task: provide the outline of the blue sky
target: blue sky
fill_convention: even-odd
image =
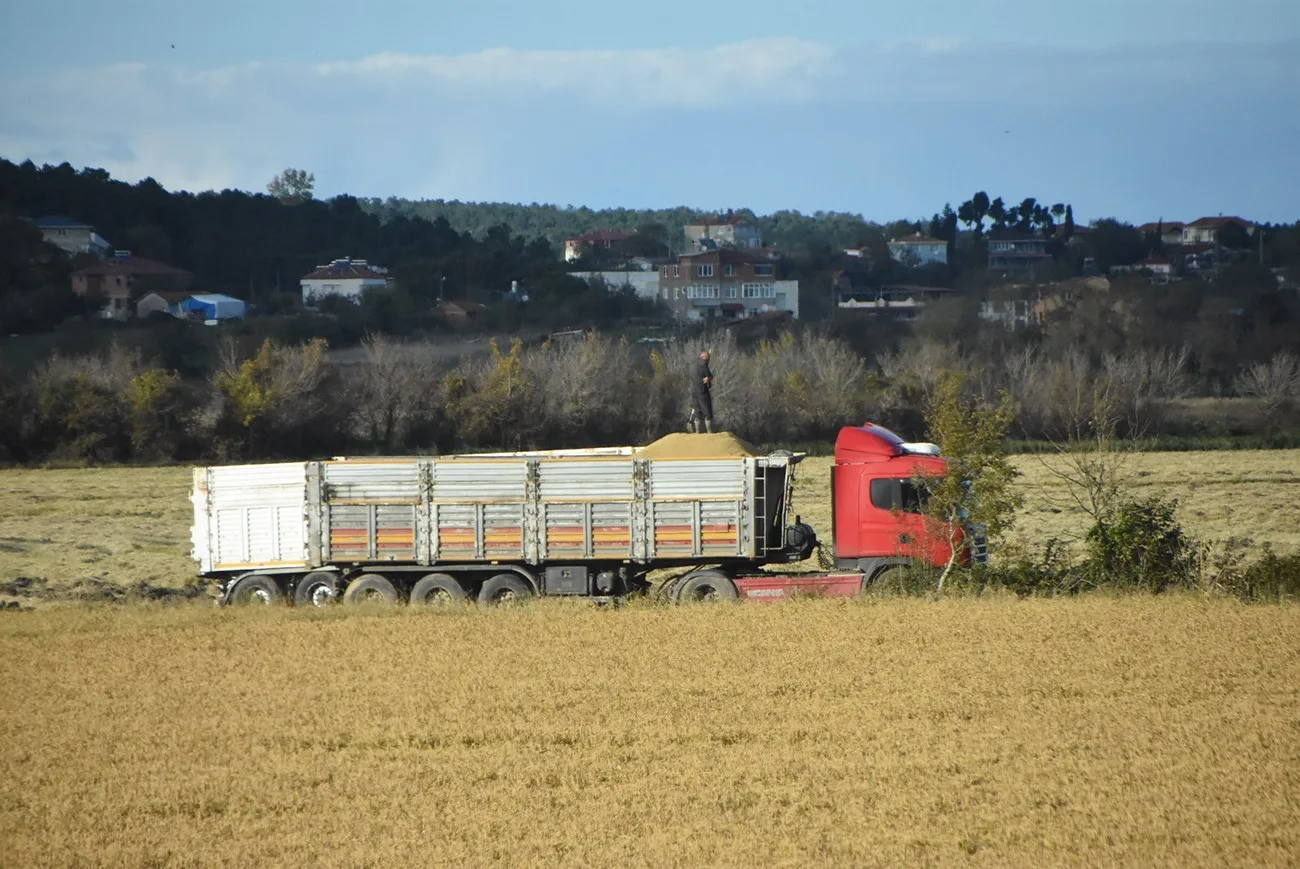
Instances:
[[[100,166],[129,181],[150,175],[172,189],[257,188],[290,164],[316,173],[318,193],[611,206],[841,210],[880,220],[927,215],[980,189],[1006,198],[1072,202],[1081,219],[1112,215],[1136,221],[1231,213],[1271,221],[1300,219],[1300,5],[1296,0],[1090,0],[1074,4],[988,0],[699,3],[523,2],[231,2],[210,5],[124,0],[108,5],[77,0],[10,0],[0,12],[0,157]]]

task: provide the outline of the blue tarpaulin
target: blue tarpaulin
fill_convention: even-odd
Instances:
[[[200,315],[204,320],[217,320],[241,318],[247,313],[247,304],[240,299],[220,294],[200,294],[191,296],[180,303],[181,310],[187,312],[194,312]]]

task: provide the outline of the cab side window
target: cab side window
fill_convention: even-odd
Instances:
[[[871,479],[870,484],[870,494],[872,506],[878,509],[892,511],[900,506],[899,500],[898,481],[891,479]]]
[[[903,511],[911,513],[921,513],[925,511],[928,501],[929,492],[923,485],[919,485],[912,480],[899,480],[902,507]]]
[[[870,496],[872,505],[878,509],[890,511],[898,510],[910,513],[923,513],[928,499],[928,491],[911,479],[872,479],[870,483]]]

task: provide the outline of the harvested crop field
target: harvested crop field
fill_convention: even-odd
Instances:
[[[7,866],[520,865],[1295,865],[1300,852],[1300,608],[1194,599],[1093,596],[1074,600],[800,601],[774,606],[597,609],[542,601],[520,609],[435,612],[228,610],[205,606],[60,608],[0,615],[0,652],[7,665],[0,725],[0,820]]]

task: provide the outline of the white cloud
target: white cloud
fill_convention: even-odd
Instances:
[[[0,156],[103,167],[124,180],[151,176],[174,189],[258,188],[289,164],[316,172],[320,192],[482,199],[593,201],[592,184],[657,179],[730,171],[732,187],[752,186],[755,171],[766,171],[764,187],[792,183],[781,174],[795,165],[830,179],[825,186],[836,190],[841,178],[887,178],[905,170],[863,172],[860,167],[886,141],[901,168],[918,149],[908,144],[925,127],[926,173],[966,176],[956,167],[975,153],[967,140],[987,134],[971,118],[997,132],[1075,107],[1078,125],[1097,126],[1118,106],[1203,112],[1255,96],[1278,113],[1300,114],[1300,44],[1127,46],[1091,50],[979,44],[955,40],[838,49],[802,39],[741,41],[704,50],[526,51],[505,48],[460,55],[381,55],[317,65],[258,63],[206,70],[126,64],[99,69],[69,69],[44,79],[0,79]],[[830,135],[855,137],[849,164],[802,166]],[[1035,146],[1068,148],[1077,130],[1057,126]],[[690,192],[654,189],[654,200],[687,201]],[[1151,130],[1116,130],[1115,136],[1132,135],[1147,145]],[[940,120],[956,105],[965,112],[946,129]],[[800,190],[792,188],[785,201],[798,208]]]
[[[825,44],[795,39],[774,39],[739,42],[699,51],[672,49],[638,50],[528,51],[500,48],[462,55],[410,55],[385,53],[358,60],[317,65],[314,70],[326,79],[345,77],[380,83],[399,81],[411,86],[455,86],[480,92],[565,90],[604,100],[637,100],[659,105],[709,105],[759,95],[792,98],[807,96],[809,86],[833,73],[836,51]]]

